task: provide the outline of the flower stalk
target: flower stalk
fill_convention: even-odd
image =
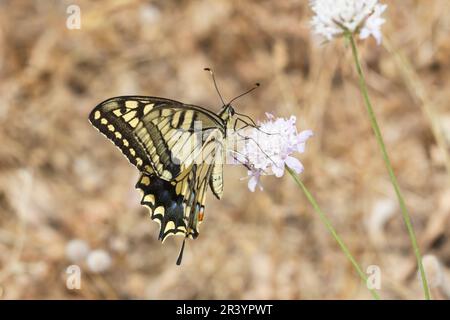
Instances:
[[[354,268],[365,285],[367,285],[367,276],[363,271],[358,263],[350,252],[348,248],[338,234],[332,225],[330,221],[323,212],[315,199],[312,195],[307,188],[299,178],[297,174],[290,168],[287,165],[286,168],[287,172],[291,175],[295,182],[300,188],[303,192],[313,207],[315,211],[319,216],[322,222],[335,240],[343,252]],[[373,289],[368,288],[374,299],[380,300],[379,294]]]
[[[368,93],[367,85],[365,79],[359,59],[358,53],[355,41],[352,33],[348,30],[343,34],[350,44],[355,64],[359,79],[360,88],[368,114],[371,125],[381,152],[399,203],[403,219],[406,226],[417,262],[422,282],[425,299],[431,299],[430,292],[426,276],[422,262],[422,258],[415,234],[410,215],[409,214],[403,197],[396,177],[389,158],[384,142]]]

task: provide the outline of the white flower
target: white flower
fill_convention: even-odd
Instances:
[[[369,17],[361,29],[360,34],[360,39],[366,39],[371,35],[376,39],[378,46],[381,42],[382,38],[382,34],[380,29],[381,25],[385,23],[385,19],[381,18],[381,14],[387,9],[387,5],[378,5],[374,7],[374,12]]]
[[[242,147],[238,152],[237,160],[245,165],[248,169],[248,177],[249,175],[248,187],[253,193],[258,185],[262,191],[260,179],[264,175],[274,175],[277,177],[283,177],[286,165],[297,173],[301,173],[304,168],[300,161],[291,155],[295,152],[303,153],[307,139],[312,136],[312,130],[306,130],[298,133],[296,126],[296,119],[293,115],[288,119],[280,118],[276,118],[271,114],[266,113],[268,120],[262,123],[256,128],[252,128],[245,133],[245,142]]]
[[[93,251],[88,255],[87,260],[87,265],[90,271],[94,273],[102,273],[106,271],[111,267],[112,261],[111,257],[108,252],[98,249]]]
[[[436,256],[431,254],[423,255],[422,261],[428,280],[429,284],[431,288],[435,288],[445,285],[446,280],[445,273],[443,272],[441,263]],[[420,271],[418,272],[419,279],[421,279]]]
[[[328,41],[336,37],[342,35],[346,29],[353,33],[359,33],[361,39],[365,39],[372,35],[379,45],[382,36],[380,28],[386,19],[381,18],[381,14],[386,10],[387,5],[378,3],[378,0],[310,0],[310,5],[312,10],[315,14],[312,19],[311,24],[315,33],[325,37]]]
[[[145,24],[150,25],[156,24],[160,19],[161,17],[161,13],[159,9],[155,6],[151,4],[146,4],[141,6],[139,11],[141,23],[145,25]]]
[[[65,250],[66,252],[66,256],[70,261],[74,262],[78,262],[82,260],[88,255],[90,250],[89,246],[85,241],[78,239],[73,239],[67,243]]]

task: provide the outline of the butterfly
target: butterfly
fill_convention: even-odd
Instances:
[[[230,102],[256,88],[255,87],[233,99],[228,103],[224,103],[220,95],[223,105],[219,113],[215,113],[202,107],[164,98],[147,96],[121,96],[108,99],[95,107],[88,116],[91,124],[113,142],[141,173],[135,188],[141,191],[141,204],[149,209],[151,218],[160,224],[159,239],[163,242],[168,236],[181,235],[185,237],[177,263],[181,263],[186,238],[196,239],[199,234],[199,225],[204,220],[205,196],[208,185],[217,199],[221,199],[223,192],[223,165],[227,150],[226,141],[229,130],[235,130],[239,121],[251,126],[255,125],[253,121],[249,122],[243,119],[249,117],[236,113]],[[216,82],[212,73],[216,89]]]

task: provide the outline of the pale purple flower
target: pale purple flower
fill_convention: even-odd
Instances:
[[[301,173],[304,169],[302,163],[296,158],[292,156],[294,152],[304,153],[306,142],[313,134],[311,130],[306,130],[299,133],[296,127],[296,119],[293,115],[289,119],[281,118],[276,118],[272,114],[266,113],[267,120],[259,124],[258,128],[251,128],[245,132],[245,142],[238,151],[238,155],[237,159],[248,168],[248,187],[253,193],[258,185],[262,191],[260,180],[261,176],[268,175],[274,175],[277,177],[283,177],[285,170],[286,165],[297,173]]]
[[[386,9],[388,5],[380,4],[378,0],[310,0],[310,6],[315,15],[312,17],[311,24],[314,32],[324,37],[329,41],[338,36],[342,36],[346,29],[353,33],[359,33],[360,39],[365,39],[372,35],[380,45],[382,36],[380,26],[386,21],[380,16]]]
[[[259,187],[262,192],[263,188],[262,185],[260,182],[260,178],[261,174],[260,170],[248,170],[249,181],[248,182],[248,187],[251,192],[253,192],[255,191],[257,186]]]

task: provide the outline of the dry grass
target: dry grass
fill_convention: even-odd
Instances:
[[[315,133],[302,160],[307,168],[302,177],[364,268],[375,263],[383,271],[382,298],[422,298],[413,254],[389,180],[364,110],[349,50],[340,41],[323,46],[309,33],[307,1],[156,1],[153,5],[140,1],[77,1],[82,11],[82,30],[68,30],[65,26],[67,1],[35,1],[17,0],[0,2],[0,298],[204,298],[363,299],[371,297],[310,206],[289,178],[264,180],[266,192],[250,193],[239,178],[246,175],[244,168],[226,167],[224,200],[218,202],[209,194],[205,219],[199,239],[189,242],[182,267],[174,266],[181,238],[171,238],[162,246],[156,239],[158,225],[149,219],[134,188],[138,173],[117,150],[90,126],[86,116],[95,105],[108,97],[126,94],[157,95],[219,109],[218,99],[204,66],[214,67],[224,96],[231,98],[259,80],[263,88],[237,102],[236,107],[257,120],[268,110],[280,116],[297,115],[300,127],[313,129]],[[395,55],[369,41],[359,44],[373,100],[391,157],[410,209],[423,253],[435,255],[446,273],[450,272],[450,179],[448,161],[450,146],[450,45],[449,0],[420,1],[406,0],[390,2],[384,32],[390,37],[390,49],[400,52]],[[65,286],[67,259],[64,252],[68,241],[75,238],[86,240],[92,248],[106,249],[114,259],[110,270],[102,275],[91,274],[83,263],[82,289],[70,291]],[[450,298],[438,288],[433,289],[434,297]]]

